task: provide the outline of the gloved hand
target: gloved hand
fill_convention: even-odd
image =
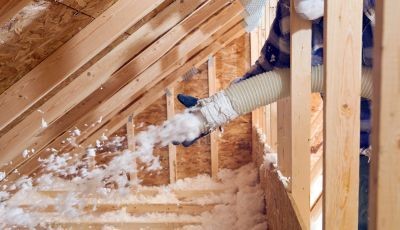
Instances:
[[[197,105],[199,99],[198,98],[183,94],[178,94],[177,97],[178,101],[182,104],[187,108],[191,108]],[[209,131],[204,133],[192,140],[183,141],[182,143],[178,142],[173,142],[174,145],[178,145],[181,144],[185,147],[189,147],[190,146],[198,140],[198,139],[203,137],[209,134],[210,133]]]

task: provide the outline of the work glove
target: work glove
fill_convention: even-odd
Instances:
[[[199,99],[198,98],[183,94],[178,94],[177,97],[178,101],[182,104],[187,108],[192,108],[197,105]],[[211,131],[206,131],[206,132],[199,134],[201,135],[192,140],[186,140],[180,143],[181,142],[175,142],[177,141],[171,142],[175,145],[177,145],[181,144],[185,147],[189,147],[199,139],[209,134],[210,132]]]

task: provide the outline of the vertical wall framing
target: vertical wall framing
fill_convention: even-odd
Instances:
[[[132,114],[131,116],[129,116],[126,126],[127,132],[127,136],[128,148],[130,151],[134,151],[136,142],[135,144],[134,131],[135,129],[134,118]],[[132,173],[129,175],[131,181],[136,181],[137,179],[137,173]],[[136,162],[135,163],[136,165]]]
[[[177,153],[176,146],[172,144],[169,144],[168,148],[169,154],[169,175],[170,183],[174,183],[175,182],[177,177],[176,164],[176,157]],[[175,115],[175,101],[174,103],[175,97],[174,87],[170,87],[166,89],[167,110],[167,118],[170,119]]]
[[[323,223],[324,229],[357,229],[358,223],[358,202],[359,168],[360,93],[361,77],[361,45],[362,13],[363,1],[349,0],[325,0],[324,40],[325,85],[324,124],[324,166]]]
[[[311,22],[303,19],[295,12],[293,0],[292,0],[291,5],[290,30],[291,32],[291,70],[290,109],[290,121],[286,121],[289,125],[288,139],[290,140],[289,147],[289,151],[291,178],[291,182],[289,187],[305,228],[310,229],[310,146],[311,124],[310,120],[311,116]]]
[[[219,165],[218,162],[219,157],[218,156],[218,140],[219,132],[220,131],[216,130],[210,134],[211,156],[211,175],[213,179],[216,179],[217,177]],[[208,80],[209,96],[210,96],[216,93],[217,89],[216,84],[216,67],[215,58],[214,56],[210,56],[208,60]]]
[[[370,178],[370,188],[369,229],[386,229],[390,230],[398,229],[400,225],[400,128],[400,45],[398,41],[400,34],[397,24],[400,20],[399,10],[400,4],[399,0],[387,0],[383,1],[377,1],[376,12],[376,17],[374,69],[373,122],[372,145],[372,150]]]

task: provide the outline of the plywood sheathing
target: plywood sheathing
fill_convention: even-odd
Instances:
[[[224,127],[224,130],[219,141],[219,168],[228,168],[235,169],[251,161],[251,114],[242,116]],[[217,90],[225,88],[235,79],[243,75],[249,68],[250,55],[249,48],[249,35],[245,34],[220,51],[215,56],[216,60],[217,82]]]
[[[141,131],[146,130],[149,125],[161,125],[167,118],[167,114],[166,99],[164,95],[163,97],[158,100],[150,106],[144,111],[135,117],[135,133],[139,133]],[[138,178],[144,182],[141,182],[145,185],[161,185],[169,183],[169,167],[168,150],[168,146],[162,148],[158,147],[154,148],[154,156],[159,156],[162,169],[158,171],[151,172],[147,172],[145,168],[141,170],[138,174]],[[141,165],[139,161],[139,170]]]
[[[91,22],[92,18],[78,13],[74,10],[63,5],[50,1],[41,0],[37,1],[33,1],[15,16],[11,21],[0,28],[0,93],[3,92],[63,44],[67,41],[81,29]]]
[[[199,139],[196,143],[191,146],[187,148],[180,146],[177,147],[177,179],[188,177],[192,177],[202,173],[211,174],[211,163],[210,140],[209,136]],[[205,62],[199,69],[200,73],[194,76],[190,80],[181,82],[175,87],[175,93],[178,94],[182,93],[193,96],[199,98],[203,98],[208,97],[208,75],[207,66]],[[177,114],[183,111],[185,107],[178,101],[176,99],[175,103],[176,107],[175,108]]]
[[[79,76],[95,63],[107,54],[114,48],[127,38],[127,34],[123,34],[112,43],[103,50],[78,70],[59,85],[52,90],[45,96],[6,127],[0,131],[0,137],[7,132],[27,116],[38,109],[44,103]],[[92,94],[92,97],[88,97],[58,120],[43,131],[42,136],[55,137],[59,135],[59,132],[53,132],[57,129],[52,128],[59,127],[57,128],[64,127],[66,129],[74,123],[78,118],[82,116],[89,111],[92,107],[87,105],[92,105],[94,101],[100,102],[105,99],[107,95],[102,94],[102,88],[100,88]],[[36,143],[32,146],[35,147]],[[105,85],[102,87],[106,87],[106,83]]]

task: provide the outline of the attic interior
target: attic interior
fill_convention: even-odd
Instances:
[[[243,75],[257,59],[275,17],[277,0],[268,0],[262,10],[262,16],[257,28],[247,33],[245,17],[248,13],[243,0],[105,0],[101,1],[79,0],[0,0],[0,228],[5,229],[263,229],[322,229],[324,196],[323,185],[324,113],[323,102],[319,94],[305,94],[307,117],[302,135],[307,141],[305,153],[298,159],[303,160],[301,180],[309,187],[301,193],[307,198],[298,198],[294,181],[297,177],[295,156],[288,154],[286,130],[291,121],[281,109],[290,104],[286,99],[260,108],[231,122],[188,147],[156,142],[150,134],[159,132],[158,127],[165,127],[165,120],[173,120],[186,109],[177,99],[175,95],[184,94],[205,98],[229,86],[233,80]],[[291,170],[282,164],[290,158]],[[293,23],[294,27],[305,25]]]

